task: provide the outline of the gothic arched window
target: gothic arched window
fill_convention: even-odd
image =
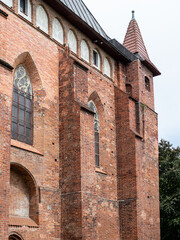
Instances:
[[[104,74],[105,74],[109,77],[111,77],[111,67],[108,59],[106,57],[104,60]]]
[[[95,115],[94,113],[94,126],[95,142],[95,163],[98,168],[99,166],[99,132],[100,128],[99,123],[99,117],[97,109],[93,101],[91,100],[88,104],[89,108],[94,111]]]
[[[89,62],[89,49],[87,44],[85,40],[82,40],[81,45],[81,56],[85,61]]]
[[[11,240],[21,240],[22,238],[21,239],[18,235],[14,234],[11,234],[13,235],[10,235],[8,239]]]
[[[72,52],[77,53],[77,40],[75,35],[72,30],[69,30],[68,35],[68,44]]]
[[[26,69],[21,65],[19,65],[15,71],[14,78],[13,94],[12,115],[12,138],[19,141],[32,145],[33,139],[33,100],[31,83],[26,71]]]
[[[38,27],[43,31],[48,34],[48,17],[43,7],[39,5],[38,7],[37,5],[36,14],[36,23],[37,27]]]
[[[63,29],[60,23],[57,18],[54,18],[53,23],[53,30],[52,37],[57,41],[62,44],[63,44]]]

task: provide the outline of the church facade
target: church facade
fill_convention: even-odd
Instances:
[[[154,109],[153,77],[157,76],[161,73],[150,60],[137,23],[133,15],[128,27],[123,45],[115,39],[109,38],[85,5],[82,0],[0,0],[0,7],[0,240],[38,240],[42,239],[57,240],[107,240],[160,240],[158,157],[158,138],[157,115]]]

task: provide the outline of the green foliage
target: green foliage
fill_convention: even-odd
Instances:
[[[161,240],[180,240],[180,147],[175,148],[174,149],[170,143],[162,139],[159,144],[159,163],[160,185],[160,202],[161,224]]]

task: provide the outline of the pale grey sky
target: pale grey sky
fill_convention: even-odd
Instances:
[[[97,20],[110,38],[115,38],[122,44],[131,16],[131,11],[135,9],[135,17],[138,23],[148,52],[151,60],[155,64],[162,74],[161,76],[154,78],[155,90],[155,109],[159,116],[159,140],[162,138],[171,142],[175,146],[180,146],[180,59],[179,61],[180,55],[180,0],[112,0],[108,1],[102,0],[84,0],[84,2]]]

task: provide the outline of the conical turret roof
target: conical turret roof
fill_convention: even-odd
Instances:
[[[123,44],[127,49],[134,53],[137,53],[142,57],[147,60],[150,60],[144,43],[139,27],[137,22],[134,17],[134,11],[132,11],[132,18],[129,24],[125,37]]]

